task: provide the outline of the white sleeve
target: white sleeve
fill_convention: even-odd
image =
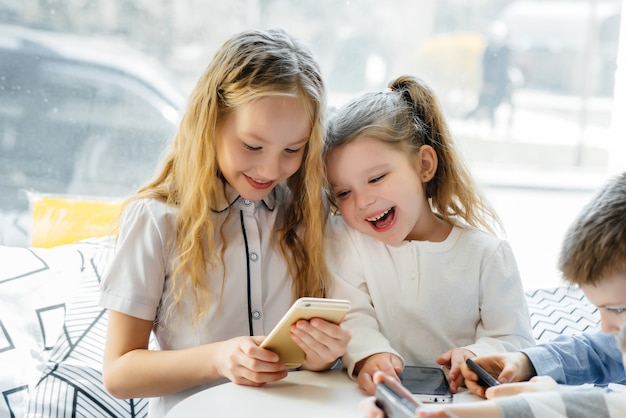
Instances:
[[[145,200],[139,200],[128,205],[122,217],[115,253],[103,276],[101,287],[100,306],[145,320],[155,320],[161,299],[166,275],[166,262],[163,253],[164,247],[160,229]]]
[[[350,332],[352,338],[342,359],[343,365],[347,370],[349,376],[353,377],[354,368],[357,362],[376,353],[392,353],[405,362],[397,351],[393,349],[389,341],[380,331],[376,313],[372,303],[365,277],[361,257],[366,252],[360,252],[345,224],[340,220],[330,218],[326,236],[326,256],[330,272],[334,278],[332,297],[351,300],[352,306],[343,323]]]
[[[485,266],[481,269],[480,286],[480,312],[481,320],[477,326],[475,343],[465,347],[479,356],[495,352],[514,351],[535,345],[525,295],[516,261],[509,244],[505,241],[501,241],[495,251],[483,260]]]

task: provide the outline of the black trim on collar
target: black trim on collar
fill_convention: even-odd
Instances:
[[[223,213],[234,205],[239,199],[243,199],[228,183],[224,183],[225,185],[224,189],[226,194],[225,198],[226,202],[222,202],[222,209],[211,209],[213,213]],[[276,206],[277,196],[276,186],[265,199],[261,200],[263,204],[270,212],[274,211]]]

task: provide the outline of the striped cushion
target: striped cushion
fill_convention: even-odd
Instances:
[[[29,417],[143,417],[147,416],[148,403],[147,399],[136,399],[122,400],[113,398],[104,389],[101,370],[108,316],[108,311],[98,306],[101,273],[112,251],[103,244],[93,253],[84,252],[84,269],[75,293],[69,301],[62,334],[54,347],[41,377],[30,397],[29,408]]]
[[[580,288],[572,288],[563,286],[549,289],[539,289],[526,292],[528,306],[534,338],[539,342],[549,341],[559,335],[566,335],[579,334],[585,331],[599,328],[600,321],[598,309],[587,300]]]
[[[80,255],[73,246],[62,246],[50,249],[14,247],[0,247],[0,417],[25,417],[28,402],[29,390],[37,379],[61,331],[65,313],[66,291],[74,286],[78,279],[81,262]]]

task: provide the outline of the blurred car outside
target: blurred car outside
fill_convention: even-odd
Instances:
[[[29,193],[120,199],[130,194],[153,175],[164,147],[173,136],[186,99],[182,91],[168,72],[156,62],[123,44],[16,26],[0,26],[0,245],[28,245],[30,230]]]

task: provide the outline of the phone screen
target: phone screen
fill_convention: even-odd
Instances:
[[[447,379],[442,369],[434,367],[406,366],[401,373],[400,378],[403,385],[414,395],[420,395],[421,400],[427,402],[451,402],[452,396]]]

